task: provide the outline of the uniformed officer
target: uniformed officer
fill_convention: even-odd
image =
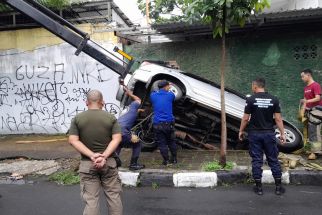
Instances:
[[[121,186],[116,161],[112,156],[121,141],[121,129],[115,117],[102,109],[104,105],[103,97],[100,91],[96,90],[88,91],[86,105],[88,106],[88,110],[76,115],[74,119],[72,120],[69,131],[69,142],[75,149],[81,153],[81,160],[79,168],[80,178],[81,195],[85,203],[83,215],[99,215],[99,205],[100,189],[103,188],[105,196],[107,200],[108,210],[108,214],[113,215],[122,215]]]
[[[274,130],[275,122],[280,132],[280,140],[282,144],[285,142],[285,138],[284,129],[279,102],[277,98],[265,92],[265,79],[259,78],[252,82],[252,90],[255,94],[248,98],[247,97],[244,115],[241,122],[239,134],[239,139],[242,140],[244,136],[244,132],[247,125],[248,125],[248,138],[250,147],[249,152],[252,159],[252,173],[256,184],[253,191],[259,195],[263,195],[262,184],[261,184],[263,160],[263,154],[264,152],[274,178],[276,187],[275,192],[277,195],[281,195],[285,190],[281,184],[281,178],[282,174],[280,165],[278,159],[279,152],[277,146],[277,142]]]
[[[124,87],[125,93],[133,100],[129,106],[129,110],[126,113],[119,117],[118,121],[121,127],[122,133],[122,140],[121,144],[117,147],[116,153],[119,155],[123,146],[131,146],[132,148],[132,155],[130,164],[129,169],[132,170],[139,170],[145,168],[145,166],[141,164],[138,163],[139,156],[141,151],[141,143],[136,135],[132,134],[131,130],[136,121],[138,113],[140,110],[139,108],[141,104],[141,99],[135,95],[134,96],[133,92]]]
[[[154,139],[158,146],[161,154],[163,158],[162,164],[167,166],[173,164],[177,164],[177,151],[175,139],[174,120],[173,112],[172,108],[175,97],[174,93],[169,91],[170,89],[170,83],[165,80],[161,80],[158,84],[159,90],[151,93],[150,99],[152,103],[154,114],[153,119],[153,123]],[[168,149],[170,149],[171,157],[169,160]]]

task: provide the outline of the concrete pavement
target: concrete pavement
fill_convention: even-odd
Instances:
[[[202,169],[202,165],[207,162],[219,159],[219,151],[203,151],[179,150],[178,155],[179,164],[169,168],[167,168],[161,165],[161,157],[158,151],[152,152],[142,152],[140,161],[145,164],[147,168],[139,172],[130,172],[126,167],[128,166],[131,154],[131,149],[123,149],[121,155],[123,166],[120,170],[120,175],[124,184],[132,186],[151,186],[156,183],[159,186],[194,187],[213,187],[219,185],[245,183],[249,182],[251,178],[250,158],[247,151],[227,151],[227,160],[235,163],[235,168],[231,171],[226,171],[204,172]],[[0,137],[0,163],[7,163],[5,159],[12,158],[23,157],[29,159],[47,160],[54,159],[59,162],[61,167],[65,170],[69,168],[75,170],[75,167],[79,161],[79,155],[67,142],[67,137],[63,135],[50,136],[46,135],[11,135]],[[311,185],[322,185],[322,171],[308,171],[302,165],[293,170],[284,168],[284,183]],[[272,183],[273,181],[269,168],[265,166],[263,181],[266,183]],[[314,161],[318,164],[322,163],[321,155],[318,160]]]

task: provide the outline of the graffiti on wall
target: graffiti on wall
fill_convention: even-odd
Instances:
[[[87,93],[92,89],[97,89],[103,91],[105,103],[105,110],[112,114],[118,116],[120,112],[120,108],[115,99],[118,78],[116,74],[111,71],[107,68],[91,59],[86,61],[80,60],[75,56],[76,64],[69,65],[65,62],[32,65],[28,64],[12,66],[12,71],[4,73],[0,72],[0,134],[27,133],[62,133],[67,131],[69,127],[71,119],[77,114],[86,110],[85,102]]]

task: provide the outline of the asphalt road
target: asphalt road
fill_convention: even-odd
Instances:
[[[271,215],[276,214],[290,214],[294,215],[299,214],[321,214],[322,192],[322,186],[317,187],[303,186],[287,186],[287,192],[283,197],[276,196],[273,192],[273,186],[264,186],[264,196],[258,196],[252,193],[250,185],[239,185],[237,186],[220,187],[213,189],[190,189],[164,188],[154,189],[149,187],[141,188],[125,188],[123,193],[124,215],[131,215],[198,215],[231,214],[235,215],[246,214],[267,214]],[[0,185],[0,215],[56,215],[60,214],[77,215],[82,214],[82,210],[83,206],[80,198],[78,185],[72,186],[61,186],[45,181],[33,184],[17,185]],[[107,214],[104,201],[102,201],[101,208],[102,214]]]

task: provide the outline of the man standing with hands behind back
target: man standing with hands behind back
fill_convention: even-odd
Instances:
[[[276,187],[275,191],[276,195],[280,195],[286,191],[281,184],[282,171],[278,159],[279,152],[277,147],[277,143],[274,126],[275,122],[281,134],[280,139],[282,145],[285,141],[284,129],[279,102],[277,98],[265,92],[265,80],[261,78],[257,78],[252,83],[252,90],[254,93],[251,97],[247,98],[244,114],[241,122],[239,134],[239,139],[243,140],[245,128],[248,125],[249,152],[252,159],[252,173],[255,183],[254,192],[259,195],[263,195],[262,185],[261,181],[262,175],[263,157],[263,153],[265,153],[266,157],[274,178]]]
[[[72,120],[69,131],[69,142],[77,151],[81,153],[81,160],[79,170],[80,176],[81,196],[85,203],[84,215],[99,215],[99,203],[100,189],[103,188],[107,202],[109,215],[122,215],[121,187],[116,161],[113,157],[113,154],[121,141],[121,129],[114,116],[102,110],[104,103],[102,93],[97,90],[90,90],[87,95],[87,99],[86,103],[88,110],[76,115],[74,119]]]

